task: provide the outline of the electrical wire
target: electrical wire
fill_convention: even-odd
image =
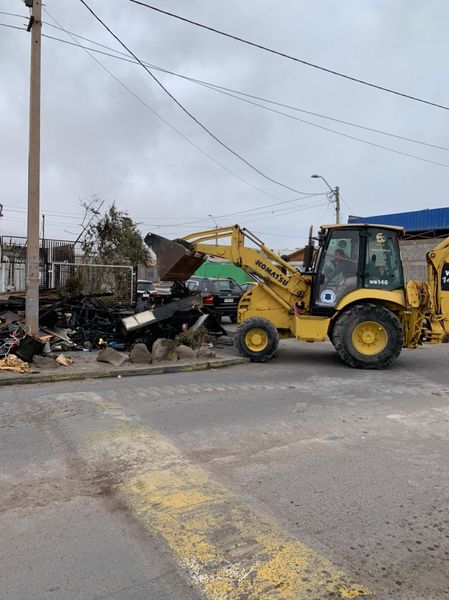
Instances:
[[[61,29],[74,39],[74,45],[84,49],[86,53],[124,89],[129,93],[148,110],[168,127],[176,133],[188,143],[194,147],[213,162],[234,177],[246,185],[267,196],[279,200],[279,197],[257,186],[235,172],[219,161],[184,134],[158,113],[145,101],[128,86],[91,53],[95,49],[87,48],[78,43],[71,33],[60,26]],[[44,8],[44,11],[59,25],[58,21],[50,14],[48,10]],[[66,43],[70,43],[65,40],[61,40],[54,38]],[[308,195],[304,192],[300,193],[304,195]]]
[[[306,120],[273,108],[266,106],[245,98],[241,98],[230,93],[222,91],[224,94],[249,104],[280,115],[285,117],[320,129],[340,136],[367,144],[371,146],[418,160],[439,166],[449,168],[449,164],[436,161],[420,156],[412,154],[395,149],[345,133]]]
[[[445,168],[449,168],[448,164],[437,161],[409,153],[342,132],[318,124],[263,105],[248,99],[248,97],[258,98],[262,101],[280,106],[284,106],[288,108],[355,127],[357,127],[381,134],[407,141],[423,145],[440,150],[449,151],[449,148],[428,143],[363,126],[308,111],[263,98],[227,88],[178,74],[162,68],[151,65],[152,68],[193,82],[212,90],[246,103],[279,115],[328,132],[390,152],[410,158]],[[96,52],[120,59],[120,57],[90,48],[86,48],[78,43],[73,44],[88,51]],[[45,36],[58,41],[67,42],[51,36]],[[103,66],[115,79],[117,79],[107,68]],[[139,63],[129,60],[133,64],[139,64]],[[247,97],[242,97],[234,94],[239,94]],[[134,96],[135,94],[125,86]],[[95,43],[90,39],[91,43]]]
[[[449,152],[449,147],[439,145],[367,126],[355,123],[320,113],[313,112],[296,106],[231,88],[196,78],[190,77],[172,70],[152,64],[148,61],[142,61],[146,66],[163,73],[169,74],[182,79],[208,88],[217,91],[230,92],[242,96],[291,110],[364,130],[382,135],[432,148]],[[87,48],[77,42],[72,42],[53,36],[46,34],[41,34],[46,38],[66,44],[85,49],[113,58],[134,64],[140,64],[132,59],[125,53],[106,45],[80,35],[74,33],[44,21],[46,25],[67,33],[74,37],[85,41],[114,52],[114,54],[107,52],[101,51],[95,48]]]
[[[15,26],[10,24],[3,23],[0,23],[0,26],[17,30],[26,31],[25,25],[24,27]]]
[[[276,179],[271,177],[256,167],[256,166],[234,150],[219,138],[192,113],[172,94],[152,72],[137,56],[106,24],[84,0],[79,0],[93,16],[114,38],[126,51],[133,56],[156,83],[172,100],[183,112],[220,145],[249,167],[252,170],[270,182],[290,191],[301,194],[306,194],[306,193],[283,183]]]
[[[449,168],[448,164],[405,152],[361,138],[344,133],[288,114],[240,97],[237,95],[258,99],[264,102],[290,109],[354,127],[406,141],[449,152],[449,148],[380,130],[317,113],[286,104],[222,86],[193,78],[153,65],[146,64],[152,68],[198,84],[243,102],[297,121],[352,140],[367,144],[380,149],[439,166]],[[66,40],[43,34],[47,38],[79,47],[89,51],[95,52],[119,59],[121,57],[83,46],[78,43],[71,43]],[[55,28],[64,31],[68,34],[117,52],[109,47],[84,37],[72,33],[60,27]],[[128,59],[122,59],[135,65],[139,62]],[[232,174],[242,180],[240,176],[231,171]],[[249,184],[259,191],[264,192],[259,188]],[[218,164],[229,171],[226,167],[219,163]],[[129,92],[134,93],[125,86]],[[103,68],[107,69],[100,63]],[[113,77],[112,73],[108,71]]]
[[[23,18],[27,19],[29,17],[26,15],[21,15],[21,14],[4,11],[0,11],[0,14],[10,16],[21,18]]]
[[[201,28],[259,49],[264,51],[330,74],[373,88],[411,100],[445,110],[449,110],[449,107],[438,103],[427,100],[383,86],[366,81],[310,62],[288,54],[248,40],[240,37],[217,29],[170,12],[138,0],[128,0],[131,2],[157,12]]]

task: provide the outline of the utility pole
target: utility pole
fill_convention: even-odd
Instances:
[[[25,4],[32,10],[27,30],[31,32],[30,96],[29,121],[29,149],[28,172],[28,203],[27,226],[26,300],[25,313],[26,326],[30,335],[37,335],[39,330],[39,213],[40,191],[40,99],[41,77],[41,0],[25,0]]]
[[[330,190],[330,194],[328,194],[328,197],[333,197],[335,204],[335,212],[336,224],[340,224],[340,189],[338,185],[333,189],[323,176],[316,174],[314,174],[310,177],[322,179]]]
[[[336,225],[340,223],[340,190],[339,186],[336,186],[334,190],[335,206]]]

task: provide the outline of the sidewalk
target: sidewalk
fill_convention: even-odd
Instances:
[[[66,354],[72,357],[74,363],[68,367],[57,365],[52,368],[38,369],[31,365],[33,372],[21,374],[0,370],[0,386],[65,381],[92,378],[100,378],[123,377],[141,375],[152,375],[166,373],[185,372],[219,368],[246,363],[248,359],[237,356],[231,351],[219,350],[214,358],[200,358],[158,362],[151,364],[134,364],[128,361],[124,362],[120,367],[114,367],[108,363],[96,362],[97,352],[67,352]]]

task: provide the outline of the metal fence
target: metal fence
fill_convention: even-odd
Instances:
[[[73,295],[82,294],[111,294],[116,302],[132,302],[135,289],[135,279],[133,266],[127,265],[104,265],[95,263],[95,257],[91,258],[87,265],[82,249],[81,244],[63,240],[41,239],[39,253],[40,262],[39,269],[39,285],[41,289],[57,288]],[[26,238],[19,236],[0,236],[0,292],[23,292],[26,288]]]
[[[76,263],[54,262],[50,265],[49,278],[49,287],[62,290],[71,295],[88,294],[111,294],[116,302],[132,302],[134,294],[134,267],[125,265],[109,265]]]
[[[39,282],[40,289],[58,289],[70,295],[89,294],[111,294],[116,302],[133,302],[135,284],[134,267],[126,265],[110,265],[75,263],[54,262],[40,265]],[[0,263],[0,292],[23,292],[26,288],[26,263],[22,261],[5,261]]]

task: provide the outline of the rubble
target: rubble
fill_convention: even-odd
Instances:
[[[0,370],[10,371],[18,373],[24,373],[31,372],[31,368],[30,368],[29,364],[23,361],[15,355],[7,355],[6,357],[0,360]]]
[[[214,358],[216,357],[216,353],[209,348],[204,346],[202,346],[196,351],[195,355],[196,357],[201,359],[210,358]]]
[[[60,354],[55,358],[55,362],[63,366],[69,366],[73,364],[73,360],[71,356],[63,355],[65,354]]]
[[[84,295],[61,299],[56,290],[41,290],[39,300],[39,334],[35,336],[27,335],[24,321],[25,307],[25,294],[0,294],[0,358],[14,354],[25,363],[40,364],[40,368],[57,368],[58,364],[69,366],[74,360],[63,353],[69,351],[100,351],[98,360],[118,366],[126,359],[119,352],[131,349],[130,361],[136,364],[149,364],[152,360],[157,361],[195,358],[192,349],[181,347],[176,349],[177,344],[184,343],[183,339],[172,341],[179,336],[191,332],[201,337],[204,330],[212,340],[226,334],[213,313],[202,305],[201,295],[191,293],[183,282],[175,282],[166,287],[168,292],[134,304],[113,303],[109,294],[95,295]],[[156,341],[155,352],[149,353]]]

